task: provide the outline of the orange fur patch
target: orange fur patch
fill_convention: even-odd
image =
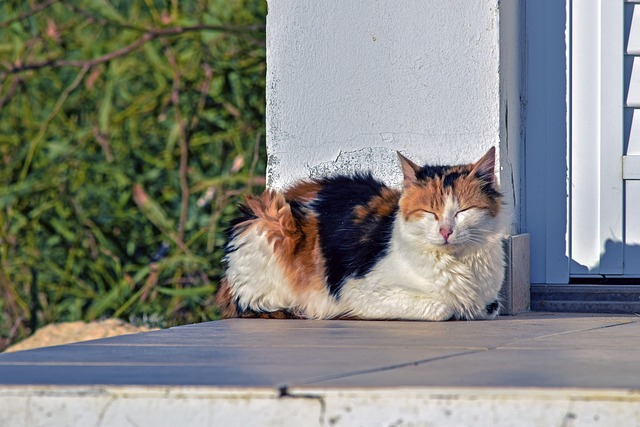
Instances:
[[[309,213],[300,225],[301,234],[300,238],[294,247],[290,247],[288,251],[284,251],[280,254],[284,270],[297,292],[303,292],[309,290],[313,290],[320,291],[325,289],[324,279],[325,273],[324,259],[321,250],[318,232],[318,222],[316,216]]]
[[[458,180],[459,182],[456,186],[455,195],[459,202],[461,209],[466,209],[472,207],[474,207],[488,210],[489,214],[493,217],[497,216],[500,210],[500,199],[487,197],[486,193],[483,193],[482,188],[478,180],[473,177],[467,176]]]
[[[397,190],[387,188],[383,188],[380,195],[372,198],[366,206],[359,205],[354,208],[355,222],[358,223],[362,223],[368,218],[373,216],[375,219],[379,219],[383,217],[387,217],[391,215],[398,204],[398,201],[401,193]]]
[[[443,218],[445,201],[448,195],[453,195],[460,205],[460,209],[467,209],[473,207],[488,210],[490,215],[495,217],[499,213],[500,207],[499,200],[488,197],[482,190],[480,181],[472,175],[468,175],[473,165],[454,166],[447,171],[462,174],[456,179],[454,187],[444,186],[443,177],[439,176],[425,181],[421,181],[406,187],[400,202],[400,207],[406,220],[416,220],[422,217],[425,210],[433,213],[439,218]]]
[[[284,195],[286,200],[291,201],[293,200],[301,202],[309,202],[315,199],[317,194],[321,187],[319,183],[315,181],[302,181],[285,190]]]
[[[424,215],[424,211],[428,211],[434,213],[438,218],[442,217],[444,209],[445,193],[438,179],[434,179],[425,183],[421,183],[413,185],[405,189],[402,197],[400,201],[400,208],[406,221],[414,220],[418,220]]]
[[[236,317],[237,313],[237,309],[231,289],[227,279],[223,277],[215,294],[215,301],[218,308],[220,312],[221,318],[231,318]]]

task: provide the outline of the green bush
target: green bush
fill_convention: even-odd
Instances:
[[[29,333],[36,324],[82,319],[90,320],[112,316],[162,326],[213,319],[216,315],[212,295],[223,272],[221,262],[225,223],[235,214],[238,195],[264,185],[265,0],[141,0],[44,0],[36,1],[6,0],[0,3],[0,192],[0,318],[0,347]]]

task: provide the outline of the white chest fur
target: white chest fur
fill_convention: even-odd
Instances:
[[[432,320],[445,320],[453,316],[470,319],[486,317],[485,306],[496,299],[504,277],[504,264],[501,240],[497,235],[493,236],[483,244],[457,251],[441,248],[437,250],[430,246],[416,244],[411,237],[407,240],[403,236],[402,223],[398,223],[388,253],[372,271],[361,279],[351,279],[346,282],[341,295],[354,314],[364,317],[401,318]]]

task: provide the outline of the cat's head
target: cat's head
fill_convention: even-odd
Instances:
[[[398,153],[404,176],[404,188],[400,203],[400,213],[404,221],[404,230],[415,244],[424,244],[446,251],[478,247],[501,236],[505,225],[502,209],[502,195],[499,190],[494,174],[495,156],[495,149],[493,146],[485,155],[476,162],[471,164],[450,166],[419,166]]]

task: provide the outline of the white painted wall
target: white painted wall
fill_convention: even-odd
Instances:
[[[520,122],[518,59],[507,59],[508,55],[517,55],[518,49],[507,49],[505,31],[518,48],[518,22],[500,23],[500,16],[507,12],[515,20],[519,15],[517,1],[481,0],[403,0],[352,0],[348,1],[290,0],[269,0],[267,27],[267,144],[269,156],[267,174],[268,186],[281,188],[300,178],[335,172],[369,169],[390,184],[399,184],[401,176],[396,163],[396,149],[420,163],[445,164],[466,163],[477,159],[492,146],[500,147],[501,180],[510,204],[518,199],[519,172]],[[512,108],[508,125],[505,116],[509,104]]]

